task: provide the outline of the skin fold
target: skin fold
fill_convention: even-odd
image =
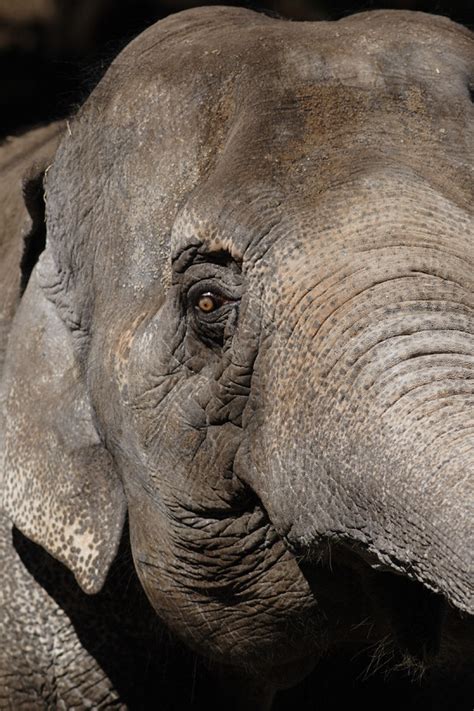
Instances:
[[[149,28],[122,52],[67,128],[57,124],[3,146],[0,187],[10,206],[0,242],[0,275],[9,281],[1,303],[0,477],[6,581],[0,635],[11,640],[11,618],[19,619],[15,632],[20,649],[40,608],[49,604],[48,624],[36,622],[41,645],[25,641],[26,657],[19,662],[6,643],[0,656],[1,704],[71,708],[138,708],[154,689],[148,678],[141,702],[117,685],[121,661],[104,663],[97,624],[122,635],[110,649],[155,644],[154,623],[205,660],[239,708],[270,708],[275,692],[300,682],[321,659],[371,648],[433,689],[457,688],[459,710],[472,692],[472,474],[474,459],[473,113],[471,95],[474,55],[471,33],[444,18],[409,12],[371,12],[328,23],[290,23],[234,7],[181,12]],[[138,580],[128,621],[113,572],[133,559]],[[54,660],[72,649],[78,672],[55,673]],[[76,621],[84,599],[99,601],[84,623]],[[20,682],[22,663],[32,671],[27,691]],[[40,566],[41,549],[53,557]]]

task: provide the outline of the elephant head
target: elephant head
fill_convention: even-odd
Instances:
[[[147,30],[120,54],[70,125],[46,178],[47,245],[34,269],[11,331],[4,373],[4,505],[19,528],[71,568],[85,592],[100,590],[117,548],[127,510],[136,571],[159,617],[199,652],[286,684],[326,648],[363,639],[390,636],[410,655],[426,660],[443,643],[445,627],[473,609],[470,564],[472,471],[474,462],[474,304],[472,206],[472,108],[468,83],[474,66],[470,32],[443,18],[404,12],[373,12],[330,23],[290,23],[236,8],[199,9],[172,16]]]

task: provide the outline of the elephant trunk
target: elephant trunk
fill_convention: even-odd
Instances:
[[[474,326],[471,293],[454,280],[443,279],[439,273],[412,272],[398,265],[398,272],[385,279],[374,278],[374,270],[365,270],[366,284],[348,282],[344,289],[344,301],[325,291],[324,303],[312,289],[289,300],[276,332],[259,371],[265,403],[251,446],[251,484],[261,499],[275,527],[293,549],[309,557],[332,542],[355,548],[375,567],[402,573],[444,596],[455,607],[473,614],[472,579],[472,475],[474,468]]]

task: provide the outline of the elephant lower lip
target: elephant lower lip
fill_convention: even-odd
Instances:
[[[378,604],[385,612],[392,626],[397,646],[402,654],[406,655],[412,662],[414,666],[418,664],[429,665],[436,657],[439,651],[443,625],[447,609],[445,601],[439,596],[417,583],[391,573],[380,573],[373,578],[372,593],[375,597]]]

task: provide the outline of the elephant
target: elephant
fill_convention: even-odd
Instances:
[[[472,479],[474,443],[474,360],[472,34],[448,19],[406,11],[371,11],[332,22],[289,22],[239,7],[198,8],[175,14],[148,28],[121,52],[74,117],[3,145],[1,184],[6,216],[1,235],[1,487],[3,580],[0,619],[0,708],[186,708],[163,703],[155,668],[160,636],[169,635],[183,655],[196,655],[229,692],[237,708],[270,709],[277,693],[316,673],[312,707],[327,708],[317,694],[319,661],[371,648],[375,661],[423,679],[442,708],[465,709],[472,700]],[[128,667],[141,686],[149,659],[148,699],[134,702],[121,690]],[[128,591],[122,570],[135,577]]]

